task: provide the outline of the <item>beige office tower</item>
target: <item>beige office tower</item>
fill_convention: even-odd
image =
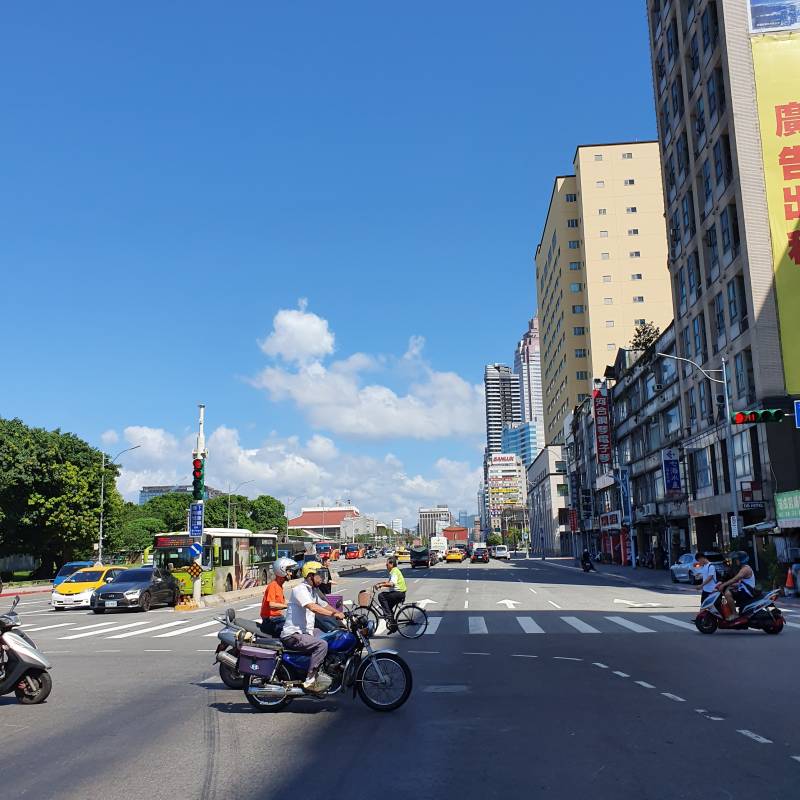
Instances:
[[[663,330],[673,318],[659,153],[657,142],[631,142],[578,146],[574,159],[574,175],[556,177],[541,240],[535,257],[542,372],[542,384],[546,444],[563,443],[563,423],[567,414],[591,393],[593,378],[602,378],[607,365],[613,361],[618,348],[629,347],[638,321],[653,322]]]

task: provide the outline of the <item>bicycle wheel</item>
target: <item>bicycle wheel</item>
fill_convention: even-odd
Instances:
[[[372,606],[358,606],[353,609],[352,613],[354,617],[359,617],[366,623],[371,623],[371,631],[376,632],[378,625],[378,616],[375,610]]]
[[[398,631],[404,638],[415,639],[424,634],[428,625],[428,619],[425,610],[421,607],[415,604],[408,604],[402,606],[395,615],[396,622]]]

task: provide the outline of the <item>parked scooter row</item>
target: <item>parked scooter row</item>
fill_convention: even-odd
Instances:
[[[21,598],[17,596],[6,614],[0,615],[0,696],[13,693],[21,704],[37,704],[43,702],[51,692],[52,682],[49,672],[51,664],[37,648],[34,642],[23,631],[14,629],[20,628],[21,624],[16,608]]]

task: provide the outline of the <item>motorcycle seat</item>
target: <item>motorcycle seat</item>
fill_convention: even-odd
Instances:
[[[250,633],[252,633],[258,636],[264,635],[259,626],[256,622],[239,618],[235,621],[235,625]]]

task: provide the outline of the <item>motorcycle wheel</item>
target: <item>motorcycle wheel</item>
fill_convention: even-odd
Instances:
[[[784,621],[783,617],[778,617],[776,618],[772,618],[769,622],[765,623],[762,629],[765,633],[773,635],[779,634],[784,629]]]
[[[410,695],[413,683],[411,670],[403,659],[397,655],[389,653],[381,653],[362,661],[356,674],[356,688],[360,698],[370,709],[383,712],[395,710],[404,704]],[[375,663],[378,664],[387,682],[382,686]]]
[[[42,703],[49,695],[52,689],[52,679],[47,671],[31,671],[26,674],[37,687],[33,693],[27,688],[22,690],[19,686],[15,687],[15,695],[19,703],[32,705]]]
[[[699,615],[695,618],[694,623],[700,633],[707,634],[713,634],[718,629],[718,623],[716,617],[712,614],[706,614],[704,615]]]
[[[280,697],[260,697],[251,694],[247,691],[253,681],[255,685],[263,685],[263,678],[247,675],[243,677],[245,696],[247,700],[253,708],[260,712],[276,712],[281,710],[287,706],[291,702],[291,698],[286,696]],[[276,670],[275,676],[275,680],[282,681],[288,681],[292,679],[283,663],[279,664]]]
[[[245,684],[245,677],[234,668],[230,667],[223,663],[219,663],[219,669],[220,677],[223,682],[229,689],[242,690]],[[229,647],[228,652],[232,652]]]

